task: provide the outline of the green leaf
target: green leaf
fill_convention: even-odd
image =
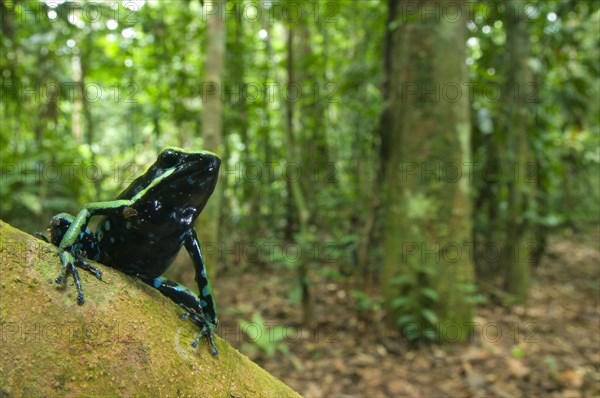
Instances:
[[[428,265],[422,267],[417,270],[421,273],[428,275],[433,276],[436,274],[436,268],[432,266]]]
[[[414,284],[414,281],[411,275],[405,274],[406,275],[401,275],[397,276],[392,279],[392,283],[401,286],[409,285],[409,286]]]
[[[290,355],[290,351],[288,346],[282,343],[281,343],[277,345],[277,349],[285,355],[287,356]]]
[[[263,324],[264,326],[264,320],[262,316],[259,312],[254,312],[252,316],[252,321],[262,326]]]
[[[26,192],[23,192],[15,194],[16,198],[16,202],[20,202],[23,206],[31,212],[37,215],[41,213],[42,209],[42,206],[37,196]]]
[[[244,331],[251,341],[257,343],[262,336],[261,332],[259,331],[261,330],[260,326],[253,322],[249,322],[245,320],[241,320],[239,321],[241,329]]]
[[[423,308],[421,311],[421,314],[430,324],[434,324],[438,322],[438,318],[434,311],[430,310],[432,309]]]
[[[391,304],[392,308],[400,308],[405,306],[410,303],[411,299],[410,297],[398,297],[392,301]]]
[[[438,339],[438,337],[437,333],[435,329],[427,328],[426,328],[423,333],[424,338],[430,341],[434,341]]]
[[[516,346],[514,348],[513,346],[512,353],[513,357],[517,359],[522,359],[525,355],[525,351],[522,347]]]
[[[401,316],[397,319],[397,323],[399,326],[415,323],[415,318],[413,314],[406,314]]]
[[[430,299],[435,302],[437,302],[439,298],[439,296],[437,292],[434,289],[426,287],[421,289],[421,294],[426,297]]]
[[[285,328],[281,326],[277,326],[272,329],[271,334],[272,342],[275,343],[280,341],[283,340],[286,334],[286,328]]]
[[[420,330],[419,326],[415,323],[406,323],[403,328],[403,332],[405,337],[410,341],[416,340],[420,337],[419,334],[419,330]]]

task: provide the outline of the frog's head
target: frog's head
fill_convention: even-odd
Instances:
[[[129,188],[122,193],[119,198],[129,198],[138,204],[150,207],[156,212],[166,209],[187,211],[192,210],[195,216],[202,210],[215,188],[218,178],[218,174],[221,161],[217,155],[208,151],[190,152],[175,148],[166,148],[159,155],[155,163],[148,169],[146,173],[134,181]]]

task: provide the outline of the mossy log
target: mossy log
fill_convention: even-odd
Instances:
[[[109,267],[99,265],[103,272],[103,282],[87,272],[80,272],[86,298],[85,305],[77,305],[75,287],[70,277],[66,290],[60,290],[54,282],[61,265],[55,247],[14,228],[0,221],[0,396],[104,396],[209,397],[300,397],[297,393],[268,373],[221,339],[216,337],[219,355],[213,358],[205,339],[195,349],[189,345],[199,331],[189,320],[181,320],[177,315],[183,313],[177,306],[158,292],[135,278],[121,273]]]

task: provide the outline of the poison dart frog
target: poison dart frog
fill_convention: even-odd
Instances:
[[[210,343],[213,356],[218,354],[213,338],[214,330],[217,324],[217,313],[203,259],[200,243],[194,229],[194,222],[205,206],[217,183],[220,161],[219,156],[207,151],[189,152],[174,148],[167,148],[160,153],[155,163],[142,175],[136,179],[113,201],[89,203],[74,217],[66,213],[55,215],[50,222],[50,242],[58,247],[62,268],[55,282],[63,285],[69,272],[72,276],[78,292],[77,303],[84,304],[84,296],[77,267],[93,273],[99,280],[103,276],[98,268],[88,263],[86,259],[93,260],[117,269],[127,274],[136,276],[185,309],[182,319],[189,318],[202,329],[191,345],[195,348],[205,335]],[[170,265],[183,245],[194,263],[196,281],[199,289],[199,297],[182,285],[160,277]],[[89,229],[88,223],[92,216],[103,216],[94,232]]]

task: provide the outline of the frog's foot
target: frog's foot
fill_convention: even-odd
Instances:
[[[79,267],[85,270],[92,272],[98,279],[102,280],[102,273],[98,268],[88,263],[80,257],[76,258],[70,253],[63,250],[60,255],[62,266],[59,276],[55,279],[55,283],[60,285],[64,283],[64,287],[66,288],[67,273],[70,272],[73,277],[78,294],[77,299],[78,304],[81,305],[85,303],[84,295],[77,267]]]
[[[76,266],[87,271],[91,272],[98,280],[102,280],[102,272],[96,267],[90,264],[82,257],[78,257],[76,260]]]
[[[182,319],[190,318],[196,325],[200,326],[201,330],[197,338],[192,342],[192,346],[196,347],[201,339],[206,336],[211,346],[211,351],[213,355],[217,355],[218,353],[213,336],[215,327],[217,323],[216,318],[207,313],[203,312],[203,301],[199,299],[196,295],[183,286],[175,282],[165,279],[161,277],[153,278],[142,275],[138,275],[140,279],[154,288],[159,290],[163,295],[169,298],[184,309],[185,313],[181,315]]]
[[[218,356],[218,351],[213,337],[215,325],[205,318],[205,317],[194,310],[189,308],[182,304],[179,305],[185,309],[185,313],[181,315],[182,320],[183,319],[191,318],[192,322],[201,327],[200,332],[196,339],[190,345],[195,348],[199,343],[202,338],[206,336],[208,340],[211,347],[211,352],[213,356]]]
[[[64,280],[64,288],[66,288],[66,280],[67,272],[70,272],[72,275],[78,292],[77,299],[78,304],[80,305],[84,304],[85,298],[84,300],[84,295],[81,283],[79,277],[78,271],[75,265],[76,261],[68,261],[63,263],[63,267],[62,265],[61,271],[58,277],[56,278],[55,283],[62,285]]]

